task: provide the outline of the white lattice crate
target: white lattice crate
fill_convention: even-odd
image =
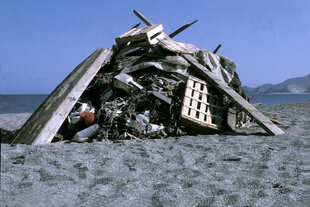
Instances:
[[[181,112],[181,123],[183,126],[191,128],[200,133],[210,133],[215,132],[221,129],[223,110],[223,95],[214,87],[205,81],[193,76],[189,76],[187,81],[187,85],[185,91]]]
[[[163,26],[160,24],[155,24],[153,25],[141,28],[134,28],[116,38],[115,39],[116,43],[118,44],[131,43],[150,44],[150,45],[158,43],[158,39],[162,39],[166,36],[165,35],[163,32]]]

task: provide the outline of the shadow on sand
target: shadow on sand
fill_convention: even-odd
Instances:
[[[219,135],[223,135],[236,136],[269,136],[268,133],[264,132],[252,132],[254,133],[241,132],[225,131],[221,132],[220,131]]]
[[[0,134],[1,134],[0,136],[1,140],[1,144],[10,144],[12,141],[14,137],[14,135],[17,131],[18,130],[10,131],[2,129],[0,129]]]

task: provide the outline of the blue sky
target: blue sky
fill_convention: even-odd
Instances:
[[[193,44],[200,48],[214,50],[219,43],[223,45],[218,53],[233,60],[237,65],[237,70],[243,85],[256,86],[266,83],[278,83],[292,77],[304,76],[310,72],[310,0],[220,0],[214,1],[208,0],[194,1],[172,0],[133,0],[129,1],[111,0],[100,1],[90,0],[86,1],[76,0],[69,1],[63,0],[12,0],[0,0],[0,94],[48,94],[81,62],[97,48],[102,47],[107,48],[115,44],[114,38],[129,30],[133,26],[141,21],[133,14],[132,9],[138,10],[154,23],[163,23],[165,33],[169,34],[181,26],[199,18],[197,23],[174,38],[174,40]]]

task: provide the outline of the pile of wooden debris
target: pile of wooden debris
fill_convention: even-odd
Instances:
[[[153,138],[198,133],[216,133],[222,130],[234,130],[246,121],[248,116],[254,120],[271,135],[278,135],[284,132],[280,129],[248,102],[248,99],[241,87],[241,83],[235,70],[236,66],[231,60],[216,54],[220,46],[215,51],[201,50],[193,45],[172,41],[173,37],[197,21],[182,27],[170,35],[165,35],[162,24],[153,24],[138,12],[134,10],[135,14],[148,26],[141,28],[137,25],[127,32],[116,38],[116,44],[109,49],[99,48],[76,68],[49,96],[16,134],[12,143],[43,144],[58,140],[67,139],[80,142],[88,141],[92,139],[128,139]]]

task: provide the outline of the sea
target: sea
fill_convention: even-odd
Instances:
[[[251,104],[260,103],[263,105],[271,105],[289,103],[296,103],[301,102],[310,101],[310,93],[300,93],[296,94],[290,93],[279,93],[261,94],[255,94],[249,93],[247,94],[250,99]]]
[[[33,113],[48,96],[47,94],[31,94],[29,95],[0,95],[0,114],[15,113]],[[295,103],[299,102],[310,101],[310,94],[286,94],[282,93],[272,94],[250,94],[249,92],[248,96],[251,100],[251,103],[260,103],[263,105],[270,105],[288,103]]]

